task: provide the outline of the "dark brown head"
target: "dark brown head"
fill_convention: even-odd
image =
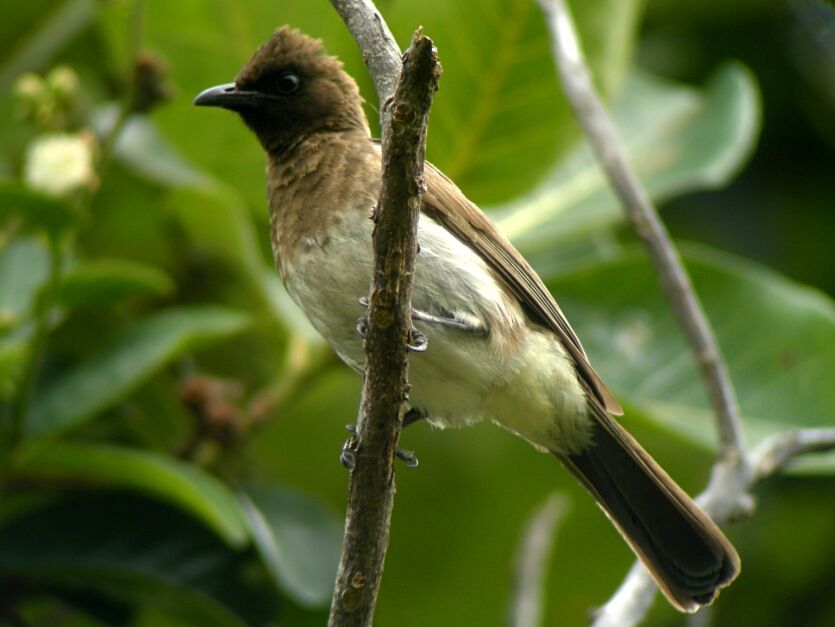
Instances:
[[[369,131],[361,105],[362,101],[356,83],[342,68],[342,64],[337,58],[326,55],[322,43],[284,25],[277,30],[266,43],[261,45],[232,83],[207,89],[196,97],[194,105],[222,107],[238,112],[269,154],[279,156],[302,137],[318,133],[358,130]]]

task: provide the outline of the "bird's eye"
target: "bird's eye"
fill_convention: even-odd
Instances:
[[[287,95],[294,93],[299,89],[301,82],[300,78],[295,72],[289,71],[285,71],[279,75],[276,81],[276,87],[279,93]]]

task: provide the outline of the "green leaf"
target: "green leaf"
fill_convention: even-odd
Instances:
[[[330,600],[335,579],[342,541],[342,525],[328,509],[300,493],[294,491],[272,487],[248,487],[240,496],[257,550],[277,584],[301,604],[307,606],[321,606]]]
[[[64,200],[46,195],[29,189],[17,181],[2,180],[0,184],[0,226],[13,218],[21,219],[23,230],[42,230],[49,233],[56,233],[78,223],[81,217],[79,212],[70,204]]]
[[[50,254],[45,243],[37,237],[23,235],[12,240],[0,252],[0,333],[17,326],[30,311],[41,288],[46,282],[49,276]]]
[[[745,67],[734,63],[724,66],[710,79],[702,91],[659,79],[637,69],[630,75],[621,98],[615,103],[612,114],[631,162],[650,195],[657,203],[688,191],[719,187],[727,183],[747,161],[753,149],[760,127],[760,106],[755,80]],[[523,198],[497,210],[495,217],[502,231],[527,253],[547,248],[553,250],[557,241],[577,239],[581,235],[624,220],[623,210],[587,146],[583,145],[553,172],[543,185]]]
[[[31,437],[53,435],[79,426],[124,398],[176,357],[201,345],[224,339],[241,331],[247,325],[247,318],[241,314],[224,308],[206,306],[171,310],[156,314],[138,324],[91,359],[49,384],[37,394],[26,421],[26,434]]]
[[[277,274],[261,253],[252,216],[239,192],[195,167],[173,147],[148,118],[136,116],[127,124],[116,147],[117,157],[135,173],[152,182],[172,188],[166,195],[166,207],[177,218],[195,247],[241,270],[253,291],[264,304],[271,316],[311,342],[321,342],[320,338],[290,299],[280,282]],[[103,118],[112,117],[112,108],[100,113],[99,123],[105,126],[108,122]]]
[[[119,135],[114,148],[116,157],[131,170],[145,179],[166,186],[205,189],[217,186],[211,177],[197,169],[179,154],[161,135],[157,127],[146,115],[134,115],[128,119]],[[94,122],[102,134],[114,124],[119,113],[120,105],[109,105],[97,111]]]
[[[96,486],[126,488],[139,491],[168,502],[201,520],[229,545],[236,548],[242,547],[248,542],[249,536],[242,510],[234,495],[223,483],[196,467],[156,453],[103,444],[72,442],[38,442],[29,445],[19,452],[11,472],[18,479],[40,481],[54,481],[60,484],[84,484]]]
[[[277,272],[266,263],[260,251],[253,220],[242,199],[233,189],[220,183],[209,189],[178,188],[171,191],[167,199],[167,205],[183,226],[195,246],[241,270],[252,288],[274,319],[289,327],[295,335],[301,336],[311,342],[321,342],[320,338],[292,301],[281,284]]]
[[[248,563],[231,551],[204,527],[178,511],[153,500],[115,494],[100,494],[91,496],[77,496],[6,523],[0,529],[0,576],[37,587],[92,594],[138,607],[154,607],[195,624],[242,627],[246,624],[264,624],[268,616],[274,615],[276,600],[267,587],[244,573]]]
[[[119,301],[131,295],[158,297],[170,294],[174,288],[173,280],[163,271],[153,266],[127,260],[115,259],[96,259],[80,263],[69,270],[62,278],[59,296],[60,303],[72,308],[97,306]]]
[[[835,406],[832,402],[832,384],[835,380],[835,308],[831,299],[814,290],[796,284],[756,264],[703,248],[690,246],[684,247],[686,263],[725,357],[739,401],[747,443],[753,445],[772,434],[791,428],[832,426],[835,422]],[[653,268],[643,254],[633,251],[549,282],[550,287],[577,331],[595,367],[620,399],[646,413],[651,419],[706,447],[715,445],[715,431],[708,402],[693,357],[659,288]]]
[[[477,203],[498,203],[520,195],[544,177],[558,156],[565,153],[579,138],[578,128],[556,77],[550,38],[541,9],[531,0],[425,0],[421,2],[397,2],[385,13],[400,43],[406,43],[419,23],[438,47],[444,73],[432,108],[427,157],[450,177]],[[570,3],[591,70],[607,95],[614,95],[624,78],[642,3],[631,0],[589,0]]]
[[[17,389],[23,374],[23,368],[26,363],[29,352],[29,344],[22,338],[0,339],[0,401],[10,399]]]

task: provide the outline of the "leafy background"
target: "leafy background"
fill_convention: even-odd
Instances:
[[[194,93],[230,79],[277,24],[289,23],[323,39],[357,79],[369,104],[377,101],[355,45],[325,0],[249,1],[32,0],[2,5],[0,25],[0,415],[3,421],[0,516],[0,622],[31,625],[318,625],[324,623],[339,547],[347,477],[336,457],[357,406],[359,383],[320,343],[286,297],[270,265],[261,149],[233,115],[190,107]],[[665,212],[728,359],[750,444],[785,428],[835,424],[835,327],[833,323],[832,178],[835,137],[835,12],[818,0],[719,2],[596,0],[573,3],[585,48],[641,178]],[[491,214],[540,271],[580,334],[596,366],[627,408],[625,423],[687,490],[699,491],[710,469],[713,434],[705,395],[643,251],[631,236],[559,93],[540,12],[530,0],[382,0],[378,3],[401,43],[419,23],[437,41],[445,71],[431,117],[429,156]],[[510,603],[514,555],[529,515],[556,489],[572,504],[559,528],[545,588],[545,624],[580,624],[614,589],[633,558],[606,520],[554,462],[489,424],[446,433],[417,424],[402,439],[422,460],[417,471],[400,471],[391,545],[377,616],[378,625],[504,625]],[[835,458],[813,456],[758,489],[758,514],[727,529],[743,556],[744,575],[716,602],[714,624],[823,625],[835,622],[830,576],[835,568]],[[78,118],[65,129],[93,128],[99,138],[98,187],[54,199],[28,187],[22,178],[28,145],[47,130],[23,119],[13,87],[24,72],[46,73],[63,64],[80,76]],[[173,97],[146,115],[119,116],[130,92],[131,62],[137,48],[164,58]],[[648,623],[680,625],[685,620],[659,601]]]

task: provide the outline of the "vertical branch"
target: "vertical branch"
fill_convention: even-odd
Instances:
[[[564,496],[555,492],[548,496],[545,502],[538,507],[527,524],[518,550],[515,567],[515,587],[509,620],[510,627],[539,627],[542,623],[544,604],[543,592],[549,563],[551,558],[556,528],[568,509],[568,501]]]
[[[719,438],[719,459],[729,464],[744,463],[743,441],[738,409],[726,365],[720,354],[717,342],[678,253],[648,196],[629,164],[614,127],[594,89],[565,0],[538,0],[547,17],[553,40],[553,52],[566,95],[599,161],[603,167],[635,230],[646,246],[660,279],[661,286],[694,353],[715,414]]]
[[[372,0],[329,0],[342,18],[358,45],[374,82],[376,91],[378,95],[381,120],[381,128],[385,128],[385,118],[387,111],[386,103],[394,94],[401,67],[401,53],[394,38],[385,21]]]
[[[423,36],[419,29],[403,59],[403,67],[393,100],[386,102],[390,112],[384,129],[382,186],[375,216],[373,240],[374,258],[365,347],[366,367],[356,438],[354,442],[354,467],[351,476],[343,547],[329,619],[330,626],[366,626],[371,624],[387,549],[394,492],[394,457],[408,391],[407,346],[411,332],[411,293],[416,253],[417,223],[423,189],[423,164],[428,113],[440,73],[440,66],[431,40]]]

